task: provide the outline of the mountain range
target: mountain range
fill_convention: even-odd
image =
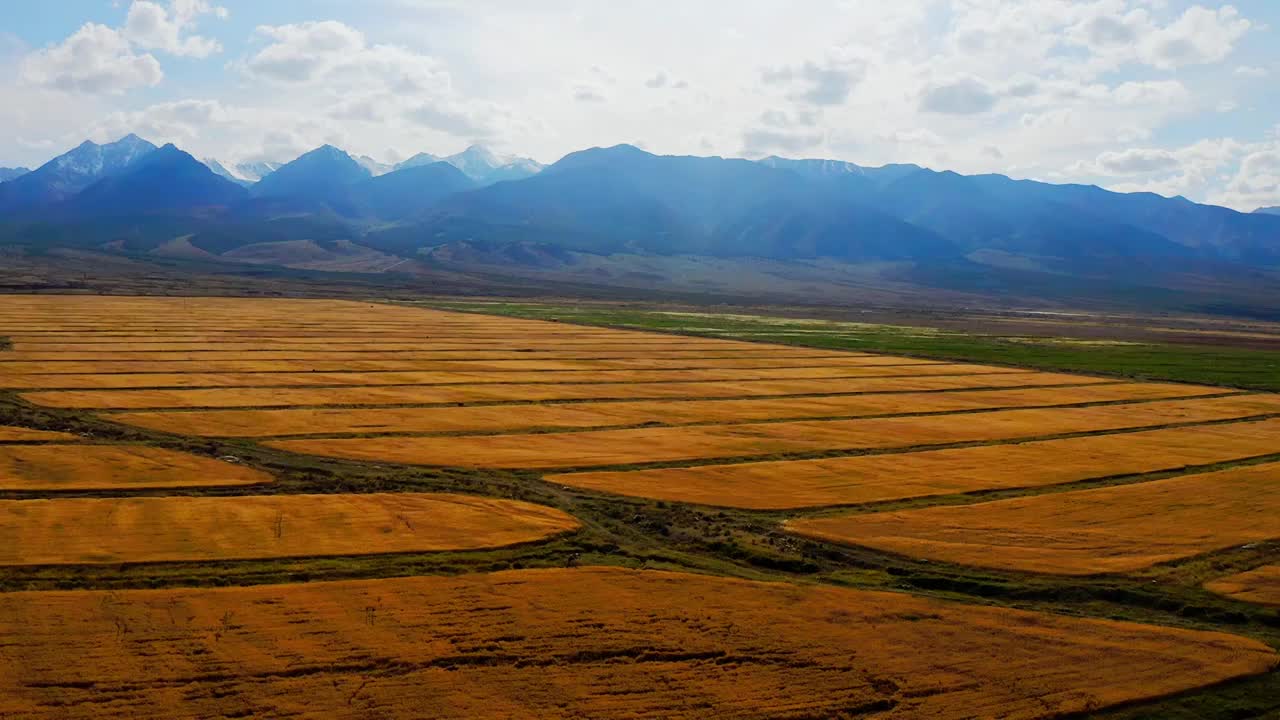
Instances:
[[[628,145],[575,151],[548,167],[526,159],[499,156],[477,145],[444,159],[424,152],[392,167],[325,145],[280,166],[232,164],[197,159],[169,144],[160,149],[132,134],[113,144],[83,144],[44,165],[0,184],[0,244],[64,245],[133,253],[173,253],[177,239],[205,260],[305,265],[323,261],[329,269],[358,256],[357,269],[394,268],[396,273],[441,266],[612,286],[695,289],[711,292],[784,292],[792,298],[835,301],[866,288],[935,288],[992,296],[1030,297],[1037,294],[1190,303],[1200,309],[1248,307],[1280,297],[1280,213],[1274,208],[1247,213],[1146,193],[1120,194],[1085,185],[1056,185],[995,175],[964,175],[906,164],[866,167],[843,161],[771,157],[758,161],[714,157],[658,156]]]

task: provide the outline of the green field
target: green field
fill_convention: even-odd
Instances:
[[[1092,340],[1064,337],[1032,337],[997,334],[980,331],[966,332],[928,327],[705,312],[685,312],[621,307],[609,305],[457,302],[424,303],[437,308],[598,325],[807,346],[817,348],[862,351],[1117,376],[1130,378],[1210,384],[1259,390],[1280,391],[1280,351],[1121,340]]]

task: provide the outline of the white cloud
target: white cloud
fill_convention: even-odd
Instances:
[[[961,115],[983,113],[993,109],[1000,98],[995,91],[983,81],[977,78],[969,77],[930,85],[926,87],[921,95],[919,103],[920,110],[932,113]]]
[[[168,9],[153,0],[135,0],[130,6],[123,31],[125,37],[139,47],[161,51],[174,55],[204,58],[221,51],[222,47],[217,41],[197,35],[183,36],[184,31],[193,26],[200,15],[210,14],[224,19],[227,15],[225,8],[211,6],[206,0],[174,0]]]
[[[1171,69],[1189,65],[1213,63],[1223,60],[1233,49],[1235,43],[1253,26],[1250,21],[1241,17],[1237,9],[1229,5],[1213,10],[1200,6],[1194,6],[1186,10],[1180,18],[1168,26],[1151,32],[1140,44],[1141,59],[1158,68]]]
[[[29,84],[70,92],[89,93],[121,93],[132,88],[157,85],[164,76],[159,63],[151,54],[136,54],[126,39],[115,29],[89,22],[61,43],[34,52],[26,56],[21,63],[21,77]]]
[[[1269,72],[1266,68],[1254,66],[1239,66],[1234,69],[1234,74],[1238,76],[1253,78],[1261,78],[1269,76]]]

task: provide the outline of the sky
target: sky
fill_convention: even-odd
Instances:
[[[35,166],[87,139],[105,143],[131,132],[224,162],[285,161],[326,142],[389,163],[423,152],[448,155],[474,143],[548,163],[579,148],[630,143],[659,154],[833,158],[873,166],[904,161],[965,173],[993,172],[1054,182],[1088,182],[1119,191],[1150,191],[1247,210],[1280,203],[1280,1],[1238,0],[1232,4],[1160,0],[360,0],[63,0],[0,3],[0,166]]]

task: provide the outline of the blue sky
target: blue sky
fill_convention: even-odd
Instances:
[[[474,142],[548,162],[581,147],[629,142],[659,153],[741,156],[831,157],[870,165],[905,161],[965,172],[997,172],[1058,182],[1089,182],[1124,191],[1147,190],[1245,209],[1280,204],[1280,5],[1273,0],[1239,0],[1231,4],[1174,0],[711,0],[693,3],[673,0],[363,0],[357,3],[334,0],[61,0],[55,3],[6,3],[0,6],[0,133],[0,165],[36,165],[85,139],[109,140],[129,132],[225,161],[286,160],[325,141],[388,162],[423,151],[450,154]]]

